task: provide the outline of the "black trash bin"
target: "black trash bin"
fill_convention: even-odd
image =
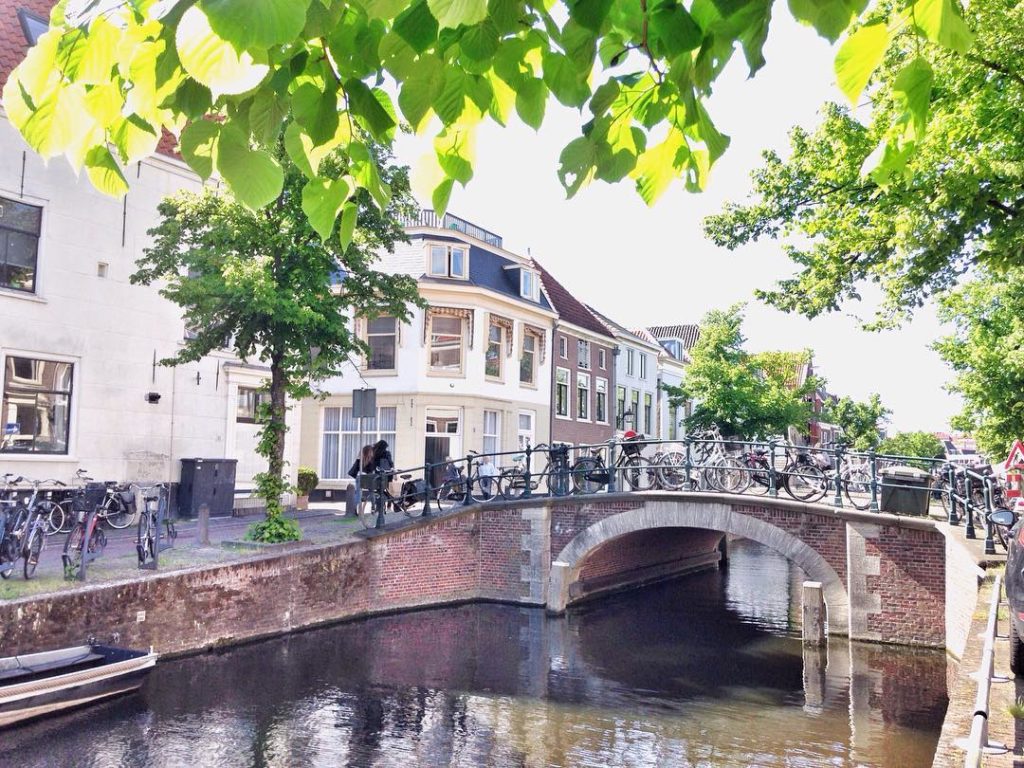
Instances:
[[[181,477],[177,495],[177,513],[179,517],[194,518],[198,517],[200,507],[204,504],[208,506],[210,517],[231,517],[234,505],[235,477],[237,460],[224,458],[190,458],[181,460]]]
[[[932,476],[928,471],[908,466],[885,467],[879,471],[881,485],[880,504],[881,511],[902,514],[926,516],[928,513],[931,495]]]

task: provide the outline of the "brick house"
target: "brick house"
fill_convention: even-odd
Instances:
[[[538,263],[542,284],[558,316],[553,333],[551,396],[551,440],[578,445],[604,442],[614,436],[613,402],[612,397],[615,390],[614,337],[602,322],[564,286]]]

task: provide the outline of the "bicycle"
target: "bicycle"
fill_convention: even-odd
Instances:
[[[23,573],[25,580],[31,579],[37,567],[47,537],[50,533],[50,517],[56,504],[49,498],[40,499],[40,487],[49,483],[64,486],[60,481],[49,479],[30,481],[33,488],[32,492],[24,507],[24,513],[19,513],[18,517],[24,516],[24,527],[20,536],[21,548],[21,556],[24,560]]]
[[[566,444],[549,445],[541,442],[531,450],[534,455],[543,451],[547,454],[547,460],[542,472],[538,473],[530,472],[529,483],[526,476],[525,454],[519,454],[513,457],[515,463],[511,468],[500,470],[498,476],[502,494],[505,499],[514,500],[521,498],[529,487],[531,493],[540,488],[541,480],[545,480],[550,496],[564,496],[570,493],[570,475],[571,471],[568,460],[570,446]]]
[[[106,536],[101,527],[98,512],[106,496],[108,486],[104,483],[89,482],[82,488],[75,488],[72,497],[72,508],[74,522],[65,542],[63,554],[64,571],[65,579],[70,580],[82,577],[82,572],[88,562],[102,554],[107,542]]]
[[[143,500],[143,511],[139,518],[137,529],[137,551],[140,568],[151,562],[155,562],[158,554],[165,546],[157,546],[159,528],[161,519],[167,530],[167,537],[172,543],[177,537],[177,532],[172,518],[166,515],[168,484],[161,483],[144,488],[139,487]]]
[[[643,491],[652,489],[657,481],[656,466],[653,459],[648,463],[642,455],[644,435],[635,433],[623,439],[614,465],[610,471],[604,459],[604,454],[602,448],[591,448],[591,455],[579,458],[570,469],[573,486],[576,493],[584,494],[596,492],[609,483],[612,470],[620,475],[633,491]]]
[[[0,490],[0,577],[5,579],[9,578],[15,567],[19,554],[17,543],[13,535],[13,522],[10,516],[13,509],[17,503],[16,491],[13,487],[23,479],[19,476],[6,472],[3,476],[3,486]]]
[[[481,503],[499,498],[507,498],[504,487],[508,478],[507,474],[495,470],[493,474],[481,474],[480,469],[483,465],[479,462],[474,462],[471,475],[467,479],[461,468],[450,462],[445,472],[451,475],[443,481],[434,498],[439,511],[443,510],[445,504],[450,507],[455,503],[465,501],[467,492],[474,503]],[[469,451],[468,456],[473,457],[481,455],[475,451]]]

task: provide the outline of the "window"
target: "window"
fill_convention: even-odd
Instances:
[[[627,349],[626,366],[626,371],[627,375],[631,376],[635,376],[635,351],[632,349]]]
[[[632,415],[629,421],[629,426],[636,430],[640,422],[640,392],[635,389],[632,393],[632,404],[631,402]]]
[[[676,440],[678,436],[679,416],[679,408],[675,407],[669,406],[668,411],[668,440]]]
[[[662,345],[674,359],[682,361],[682,347],[680,341],[673,339],[672,340],[662,341]]]
[[[367,342],[370,349],[366,365],[367,370],[394,370],[396,366],[397,322],[395,317],[386,316],[370,319],[367,324]]]
[[[36,287],[36,278],[38,245],[41,228],[41,208],[0,197],[0,287],[27,292],[34,292]]]
[[[522,351],[520,359],[520,382],[532,386],[536,384],[537,344],[537,339],[536,335],[528,331],[524,331],[522,342]]]
[[[590,420],[590,412],[589,408],[590,402],[590,376],[587,374],[577,373],[577,418],[581,420]]]
[[[642,353],[639,356],[639,378],[646,379],[647,375],[647,355]]]
[[[433,371],[452,373],[461,373],[462,369],[463,341],[463,318],[459,317],[442,315],[432,315],[430,319],[431,326],[429,367]]]
[[[579,368],[586,370],[590,370],[590,345],[589,341],[581,339],[577,341],[577,363]]]
[[[3,428],[0,438],[0,453],[67,454],[70,425],[70,412],[73,372],[73,363],[9,356],[6,360],[0,424]]]
[[[270,393],[264,390],[250,387],[239,387],[236,410],[236,423],[257,423],[260,405],[270,403]]]
[[[568,359],[568,342],[567,337],[563,336],[559,336],[559,347],[560,357],[563,359]]]
[[[598,350],[598,365],[600,369],[605,370],[606,368],[606,350],[602,348]]]
[[[362,445],[371,445],[380,440],[386,440],[394,453],[396,439],[397,407],[378,407],[376,418],[363,420],[362,442],[360,442],[360,433],[358,420],[353,416],[353,409],[349,407],[325,407],[323,411],[322,452],[322,470],[321,474],[324,479],[334,479],[347,478],[349,469],[359,456]]]
[[[484,410],[483,415],[483,434],[482,453],[485,455],[494,455],[500,452],[500,413],[496,411]]]
[[[622,386],[616,386],[616,418],[620,428],[624,428],[624,416],[626,408],[626,388]]]
[[[556,375],[555,400],[556,416],[565,417],[569,417],[569,370],[562,368],[556,368]]]
[[[485,354],[485,376],[498,379],[502,378],[503,370],[502,366],[505,331],[503,327],[491,321],[488,330],[488,341]]]
[[[34,14],[21,7],[17,12],[25,38],[30,46],[34,46],[42,35],[48,30],[48,19]]]
[[[524,449],[529,445],[533,445],[535,441],[534,427],[535,415],[534,411],[520,411],[518,417],[519,426],[517,435],[518,445],[520,449]]]
[[[521,268],[520,273],[520,289],[521,297],[536,301],[539,299],[539,282],[537,278],[537,274],[531,270]]]
[[[602,423],[608,423],[607,406],[607,391],[608,383],[606,379],[596,377],[595,384],[596,399],[595,404],[595,421]]]
[[[653,399],[651,393],[644,393],[644,408],[643,419],[644,431],[649,435],[653,432],[652,427],[652,416],[653,410],[652,405]]]
[[[468,254],[466,248],[457,246],[431,245],[428,275],[439,277],[450,277],[462,279],[468,279]]]

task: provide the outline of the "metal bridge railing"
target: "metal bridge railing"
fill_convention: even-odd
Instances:
[[[996,680],[1005,681],[994,675],[995,640],[997,635],[997,626],[1002,577],[1000,573],[994,580],[987,624],[983,635],[984,643],[980,665],[976,675],[978,686],[974,704],[970,735],[957,743],[966,751],[964,762],[965,768],[981,768],[984,754],[992,752],[1006,752],[1005,745],[990,744],[988,736],[991,684]]]

